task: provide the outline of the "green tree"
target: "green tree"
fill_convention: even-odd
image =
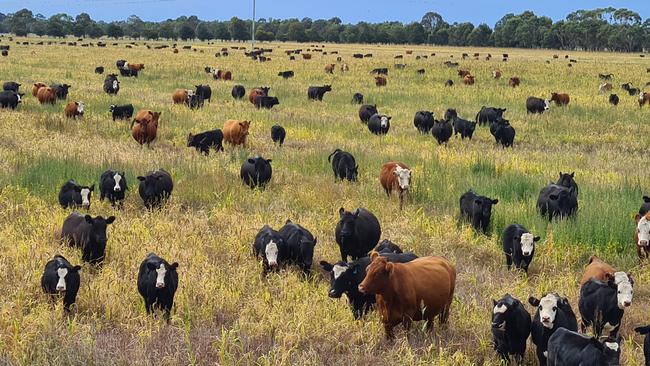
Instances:
[[[190,24],[186,23],[182,24],[178,32],[179,36],[182,40],[190,40],[195,38],[195,30]]]
[[[25,36],[27,35],[30,24],[34,21],[33,14],[30,10],[26,9],[22,9],[9,16],[9,30],[17,36]]]
[[[407,38],[408,36],[408,42],[412,44],[421,44],[425,42],[427,38],[427,35],[424,27],[419,23],[414,22],[409,24],[406,28]]]
[[[106,35],[113,38],[117,39],[123,36],[124,34],[123,29],[117,24],[113,22],[109,24],[106,30]]]
[[[472,30],[468,37],[468,44],[474,46],[486,46],[490,45],[491,35],[492,35],[492,31],[488,25],[484,24],[480,24],[480,25]]]
[[[236,17],[232,17],[230,21],[230,34],[233,40],[246,40],[251,39],[249,29],[244,21]]]
[[[168,39],[177,39],[177,36],[175,28],[173,23],[169,21],[165,21],[167,22],[162,23],[159,28],[159,33],[161,37]]]
[[[207,23],[203,22],[197,26],[197,28],[196,37],[200,40],[204,41],[212,39],[214,37],[211,29]]]
[[[305,32],[305,28],[303,24],[299,22],[294,22],[289,25],[289,28],[287,34],[288,39],[292,41],[303,42],[307,41],[307,37]]]

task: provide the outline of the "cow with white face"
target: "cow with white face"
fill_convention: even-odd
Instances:
[[[494,347],[497,353],[504,361],[509,362],[511,354],[513,355],[517,364],[521,364],[525,353],[526,343],[531,330],[531,317],[519,300],[506,293],[504,297],[497,301],[493,299],[492,322],[492,331]]]
[[[175,262],[170,264],[165,260],[153,253],[149,253],[143,261],[140,266],[137,283],[138,290],[145,302],[145,307],[148,314],[152,313],[156,310],[162,310],[168,323],[170,319],[170,313],[173,306],[174,298],[175,293],[178,287],[178,272],[177,274],[178,263]]]
[[[408,192],[410,185],[412,170],[403,163],[399,162],[390,162],[383,165],[381,170],[379,179],[382,186],[388,197],[394,191],[398,191],[400,202],[400,211],[403,207],[403,204],[405,197]]]
[[[109,169],[104,172],[100,177],[99,190],[100,188],[100,200],[103,201],[106,197],[114,207],[121,208],[128,188],[125,172],[120,172]]]
[[[554,293],[550,293],[539,299],[531,296],[528,301],[533,306],[538,308],[533,319],[531,333],[532,342],[536,345],[536,353],[540,365],[546,365],[548,340],[557,329],[564,328],[576,332],[578,327],[576,317],[567,299]]]
[[[287,263],[290,258],[289,248],[281,234],[265,224],[256,236],[253,245],[253,252],[256,257],[262,259],[263,269],[263,274],[266,275],[269,271],[277,270],[282,266]]]
[[[94,190],[94,184],[90,186],[81,186],[74,180],[68,180],[61,188],[59,195],[59,203],[64,208],[74,208],[81,207],[86,209],[90,209],[90,202],[92,194]]]
[[[642,260],[650,258],[650,212],[647,212],[642,216],[639,214],[636,215],[636,223],[637,223],[635,235],[636,242],[637,254],[640,260]]]
[[[373,114],[368,121],[368,128],[371,133],[378,135],[383,135],[387,134],[390,128],[390,121],[392,117],[385,115],[381,115],[377,113]]]
[[[535,251],[535,243],[540,240],[540,236],[535,236],[528,231],[524,226],[514,223],[507,227],[502,234],[502,242],[508,270],[514,262],[516,268],[522,269],[527,273]]]
[[[625,309],[632,304],[633,294],[633,287],[634,281],[629,275],[624,272],[615,272],[613,277],[609,277],[606,281],[602,281],[592,278],[583,284],[580,290],[579,309],[581,316],[582,323],[581,325],[583,333],[586,332],[587,327],[592,326],[594,334],[598,337],[606,333],[613,337],[617,335]]]
[[[41,280],[41,285],[45,293],[51,295],[63,295],[64,311],[69,311],[71,305],[75,303],[77,294],[80,286],[80,276],[79,274],[80,266],[72,266],[67,259],[60,255],[56,255],[53,259],[47,262]]]

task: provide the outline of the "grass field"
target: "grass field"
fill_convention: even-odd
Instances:
[[[620,270],[629,271],[636,280],[634,304],[625,314],[621,333],[624,337],[622,365],[642,365],[642,340],[632,328],[649,323],[650,275],[638,262],[633,241],[634,215],[648,191],[647,148],[650,142],[650,112],[617,86],[628,81],[639,87],[650,79],[648,60],[631,54],[569,53],[579,62],[569,69],[565,59],[553,60],[551,50],[511,50],[326,44],[325,51],[337,50],[350,67],[349,73],[325,74],[323,67],[337,56],[315,54],[312,60],[289,61],[282,50],[310,45],[273,44],[272,62],[257,63],[234,51],[229,57],[214,58],[214,53],[227,44],[194,43],[200,52],[147,49],[142,45],[127,50],[121,41],[120,47],[12,46],[9,57],[0,58],[0,81],[14,80],[28,87],[24,102],[16,111],[0,110],[0,265],[4,274],[0,283],[0,364],[115,365],[259,364],[263,365],[374,364],[498,365],[492,346],[490,328],[491,301],[509,293],[522,300],[554,291],[567,296],[577,314],[578,282],[588,257],[596,253]],[[375,213],[382,225],[382,235],[419,255],[444,255],[457,265],[458,279],[448,327],[427,335],[418,324],[408,338],[400,326],[394,343],[386,341],[377,313],[355,322],[346,301],[327,298],[328,279],[315,265],[321,260],[336,261],[340,256],[333,236],[340,206],[350,209],[362,206]],[[118,217],[108,231],[107,260],[100,271],[83,264],[81,285],[73,318],[65,318],[61,304],[51,305],[39,286],[45,262],[59,252],[75,264],[81,263],[80,251],[61,245],[56,237],[68,212],[57,205],[59,186],[72,177],[82,184],[96,183],[106,168],[125,169],[130,188],[124,209],[117,212],[94,196],[91,214]],[[305,281],[295,269],[261,278],[261,265],[250,256],[253,238],[263,224],[279,229],[288,217],[311,230],[318,237],[313,280]],[[439,146],[431,136],[420,136],[412,124],[417,110],[432,110],[439,119],[450,106],[472,121],[482,105],[508,108],[506,115],[517,132],[514,149],[497,148],[487,128],[477,128],[472,141],[453,138],[447,146]],[[180,283],[171,324],[148,317],[136,288],[137,266],[150,251],[179,264]],[[574,219],[550,223],[536,215],[535,204],[540,189],[561,172],[574,171],[580,188],[579,211]],[[205,157],[184,146],[188,134],[221,127],[228,118],[252,120],[248,146]],[[504,227],[516,221],[542,237],[528,277],[506,268],[498,237]],[[137,109],[163,111],[154,149],[141,148],[130,136],[129,121],[112,122],[107,106],[132,102]],[[458,197],[470,188],[500,201],[494,210],[491,235],[480,235],[458,221]],[[171,172],[175,185],[172,199],[162,211],[146,212],[137,193],[136,176],[160,167]],[[33,82],[65,82],[72,85],[68,99],[86,102],[86,116],[81,122],[64,119],[64,103],[42,107],[30,93]],[[402,161],[414,170],[413,187],[406,208],[400,212],[397,197],[387,199],[378,182],[379,167],[387,161]],[[273,159],[273,181],[265,191],[250,191],[239,179],[240,164],[248,156],[257,154]],[[357,118],[358,107],[349,102],[357,90],[382,112],[392,116],[390,133],[384,137],[373,136]],[[147,64],[140,78],[120,78],[122,88],[116,98],[102,92],[103,76],[92,73],[100,64],[113,73],[118,58]],[[358,184],[336,183],[326,157],[337,147],[354,154],[361,169]],[[271,111],[257,110],[247,101],[233,101],[229,91],[237,83],[249,88],[267,84],[282,103]],[[175,88],[191,88],[201,82],[213,88],[212,103],[197,111],[172,105],[171,94]],[[548,98],[553,90],[571,94],[571,104],[564,108],[554,106],[542,116],[526,115],[525,100],[529,95]],[[613,108],[598,91],[598,73],[611,73],[622,104]],[[451,55],[478,78],[475,86],[463,86],[454,70],[442,65]],[[510,53],[510,62],[459,60],[462,51],[498,54]],[[306,95],[308,85],[333,84],[323,102],[308,102]],[[288,130],[285,146],[277,149],[270,140],[270,127],[277,122]],[[216,81],[202,71],[206,65],[233,71],[233,82]],[[377,88],[369,71],[376,67],[390,67],[387,87]],[[533,345],[529,342],[526,364],[537,364]],[[283,70],[295,70],[296,77],[285,81],[276,75]],[[508,88],[507,77],[520,76],[521,88]],[[355,60],[351,54],[373,52],[373,59]],[[490,79],[491,70],[503,70],[502,80]],[[392,58],[408,49],[415,50],[402,61]],[[406,70],[393,70],[394,61],[406,63]],[[433,53],[437,56],[415,61],[415,55]],[[451,89],[442,85],[448,78],[457,82]]]

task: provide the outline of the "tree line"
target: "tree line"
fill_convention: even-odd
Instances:
[[[313,20],[309,18],[297,19],[260,19],[256,22],[255,39],[264,41],[411,44],[426,44],[460,46],[482,46],[595,50],[634,52],[650,50],[650,18],[643,20],[639,14],[628,9],[608,7],[589,10],[578,10],[567,15],[565,19],[555,22],[544,16],[538,16],[529,10],[519,14],[506,14],[492,28],[486,24],[475,26],[470,22],[447,23],[439,13],[427,12],[420,21],[406,24],[398,22],[343,24],[339,18]],[[34,15],[29,9],[23,9],[11,14],[0,14],[0,32],[23,36],[34,34],[40,36],[63,37],[69,35],[98,38],[102,36],[116,38],[186,40],[238,40],[243,41],[251,39],[251,21],[234,17],[227,21],[203,21],[195,16],[184,16],[159,22],[147,22],[132,14],[124,21],[105,22],[93,20],[86,12],[73,17],[63,13],[53,15],[47,18],[40,14]]]

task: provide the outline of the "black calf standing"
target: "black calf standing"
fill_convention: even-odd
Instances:
[[[125,173],[112,170],[109,169],[100,175],[100,201],[103,201],[107,197],[113,206],[121,205],[125,197],[126,192],[128,189]]]
[[[194,147],[196,150],[201,152],[202,154],[209,155],[210,148],[213,148],[217,152],[225,150],[222,145],[223,137],[223,132],[219,129],[214,129],[216,130],[207,131],[194,135],[191,132],[188,136],[187,141],[187,147]]]
[[[64,311],[69,311],[71,305],[76,302],[76,298],[80,285],[80,279],[79,270],[82,268],[78,265],[72,266],[67,259],[60,255],[55,255],[53,259],[47,262],[41,280],[41,284],[43,291],[47,294],[52,295],[63,294]]]
[[[279,144],[279,146],[282,146],[284,142],[286,135],[286,131],[282,126],[278,125],[274,125],[271,129],[271,137],[273,142]]]
[[[540,240],[540,236],[534,236],[523,226],[515,223],[507,227],[502,234],[502,238],[503,250],[506,257],[506,262],[509,270],[513,262],[516,268],[523,269],[527,274],[528,268],[533,258],[535,249],[535,243]]]
[[[138,290],[144,300],[147,313],[150,314],[157,309],[164,311],[165,320],[170,321],[170,314],[173,307],[174,297],[176,291],[178,287],[178,272],[177,274],[178,263],[175,262],[170,264],[165,260],[153,253],[149,253],[143,261],[140,266],[137,283]]]
[[[461,218],[465,219],[471,223],[475,230],[486,233],[490,222],[492,206],[498,203],[498,199],[491,199],[487,197],[478,195],[471,190],[462,195],[460,198],[460,206]]]
[[[335,176],[335,180],[339,179],[341,180],[345,179],[352,182],[356,182],[358,174],[358,166],[353,155],[340,149],[336,149],[333,153],[328,156],[328,162],[331,162],[332,168]]]

